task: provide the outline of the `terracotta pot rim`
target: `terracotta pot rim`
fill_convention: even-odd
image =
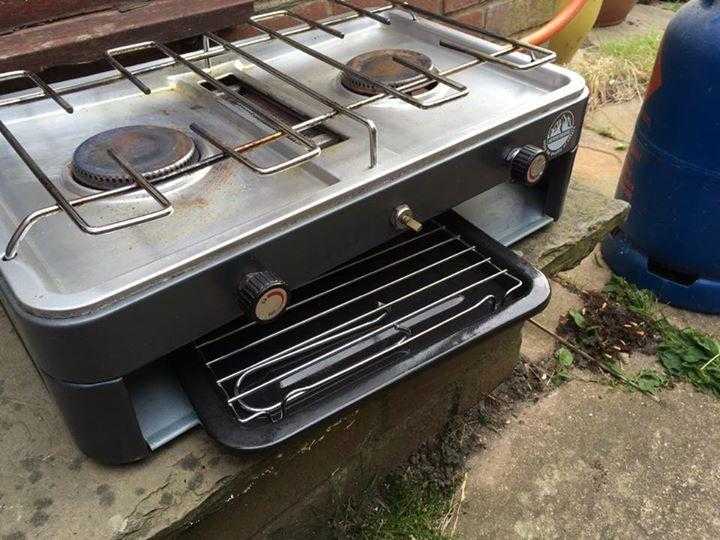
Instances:
[[[628,15],[637,4],[637,0],[604,0],[598,17],[595,26],[598,27],[607,27],[617,25],[625,21]]]

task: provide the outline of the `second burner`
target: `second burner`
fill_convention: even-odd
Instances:
[[[431,58],[424,54],[416,51],[405,49],[380,49],[361,54],[351,59],[347,64],[349,68],[370,78],[393,88],[397,88],[412,82],[422,80],[424,76],[411,68],[395,61],[394,56],[426,70],[437,72]],[[383,92],[379,87],[349,73],[343,72],[341,80],[344,87],[356,93],[364,95],[374,95]],[[411,93],[427,90],[438,83],[430,81],[427,85],[415,90]]]

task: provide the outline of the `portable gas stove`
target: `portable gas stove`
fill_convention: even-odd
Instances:
[[[554,54],[398,2],[368,11],[336,0],[353,11],[317,23],[283,10],[251,17],[248,24],[263,32],[259,37],[231,43],[212,33],[203,36],[205,48],[182,56],[157,41],[107,50],[111,71],[49,85],[29,71],[6,73],[0,79],[26,78],[38,88],[3,96],[0,129],[3,138],[0,231],[8,242],[0,268],[4,304],[80,447],[98,460],[116,463],[139,459],[200,422],[221,443],[243,451],[271,446],[487,335],[540,311],[550,295],[547,279],[504,247],[560,217],[588,95],[580,76],[550,64]],[[167,57],[129,66],[128,55],[151,49]],[[273,31],[271,18],[295,17],[300,26]]]

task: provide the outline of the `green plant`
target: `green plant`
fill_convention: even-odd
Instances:
[[[613,300],[624,305],[631,311],[651,321],[654,329],[661,337],[657,350],[657,356],[666,373],[676,379],[688,381],[697,388],[720,397],[720,341],[694,328],[680,329],[659,315],[656,297],[649,291],[641,289],[619,277],[613,276],[604,289],[604,293]]]
[[[574,356],[567,348],[561,347],[556,351],[554,356],[555,362],[555,370],[552,376],[551,381],[556,387],[570,379],[570,370],[574,363]]]
[[[686,380],[698,388],[720,397],[720,342],[709,336],[693,328],[678,329],[664,320],[659,323],[663,337],[663,341],[658,348],[658,356],[663,366],[668,373],[678,378]]]
[[[676,12],[685,4],[685,0],[679,0],[674,1],[667,1],[662,3],[662,8],[671,11]]]
[[[603,289],[603,293],[613,300],[625,306],[633,312],[652,320],[657,316],[657,300],[654,294],[648,290],[640,289],[623,278],[613,275],[610,280]]]
[[[628,379],[633,383],[631,386],[645,393],[656,395],[657,392],[668,384],[668,378],[664,375],[653,369],[643,369]]]

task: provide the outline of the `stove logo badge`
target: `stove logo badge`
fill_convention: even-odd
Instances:
[[[554,121],[547,134],[545,140],[545,149],[550,156],[555,156],[564,150],[573,137],[576,131],[575,115],[571,112],[567,111],[562,114]]]

